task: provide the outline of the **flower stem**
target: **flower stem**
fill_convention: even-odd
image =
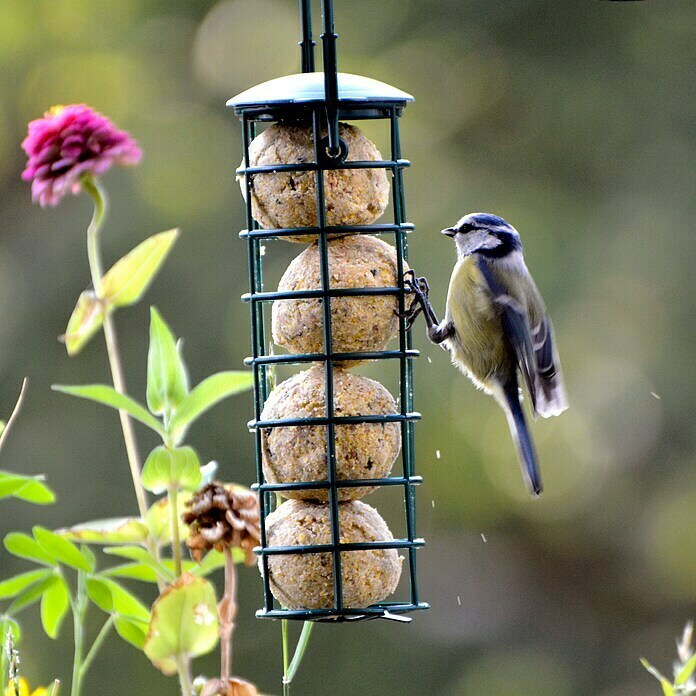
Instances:
[[[100,232],[107,213],[107,197],[98,180],[90,175],[82,178],[83,187],[91,195],[94,202],[94,213],[88,229],[87,240],[89,265],[95,294],[98,299],[102,299],[102,290],[101,285],[103,273],[100,245]],[[144,520],[147,512],[147,501],[145,492],[140,479],[141,463],[131,419],[125,411],[119,410],[119,414],[132,478],[140,515]],[[103,328],[112,378],[115,390],[122,394],[127,393],[114,322],[109,312],[105,311]]]
[[[182,696],[192,696],[192,681],[190,673],[188,660],[182,656],[176,659],[177,670],[178,672]]]
[[[0,436],[0,451],[5,443],[5,440],[20,411],[24,400],[28,379],[25,377],[23,381],[20,393],[12,412]]]
[[[172,552],[174,563],[174,569],[176,577],[180,577],[182,573],[182,563],[181,544],[179,530],[178,499],[178,489],[176,484],[171,484],[168,489],[170,508],[170,521],[172,544]]]
[[[80,679],[82,679],[86,674],[94,658],[114,624],[115,617],[112,614],[106,622],[105,622],[88,652],[80,668]]]
[[[78,571],[77,588],[77,592],[73,608],[74,642],[73,668],[71,688],[71,696],[79,696],[81,691],[82,673],[82,659],[84,644],[84,622],[87,606],[87,599],[84,573]]]
[[[292,682],[299,668],[308,644],[314,624],[312,621],[305,621],[303,625],[302,631],[296,647],[294,655],[289,667],[286,670],[286,674],[285,678],[288,683]]]
[[[232,662],[232,636],[235,626],[234,621],[237,611],[237,603],[236,596],[237,592],[236,569],[230,547],[224,547],[225,559],[225,591],[222,599],[218,606],[220,625],[221,653],[221,682],[226,687],[229,681]]]
[[[107,213],[107,197],[97,178],[86,174],[81,180],[84,190],[90,194],[94,203],[94,213],[88,229],[87,238],[88,256],[90,269],[95,295],[98,299],[102,299],[102,285],[103,269],[100,245],[100,232]],[[134,489],[141,519],[145,520],[148,508],[147,497],[141,481],[141,462],[134,431],[132,421],[126,412],[118,410]],[[103,329],[113,384],[116,391],[126,395],[126,387],[114,321],[109,312],[104,311]],[[183,658],[176,661],[183,696],[190,696],[192,692],[191,678],[188,660]],[[149,553],[155,560],[160,561],[159,548],[149,533],[146,542]],[[161,592],[166,585],[158,576],[158,586]],[[178,549],[179,563],[181,552],[179,545]],[[178,539],[178,523],[175,531]],[[178,548],[175,546],[175,562]]]
[[[289,664],[289,638],[288,634],[289,630],[289,622],[282,618],[281,623],[282,649],[283,657],[283,677],[282,681],[283,691],[283,696],[289,696],[290,692],[290,683],[287,679]]]

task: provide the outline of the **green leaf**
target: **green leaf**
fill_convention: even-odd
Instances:
[[[92,551],[85,543],[80,545],[80,549],[81,553],[85,556],[93,569],[96,568],[96,559],[95,555]]]
[[[12,496],[23,486],[25,485],[27,479],[21,475],[8,472],[0,472],[0,499]]]
[[[23,573],[8,579],[0,583],[0,599],[12,598],[34,583],[43,579],[52,574],[51,570],[36,570]]]
[[[154,559],[150,555],[144,548],[136,546],[118,546],[104,549],[107,554],[121,557],[141,563],[151,568],[161,577],[168,581],[174,580],[174,575]]]
[[[158,545],[162,545],[171,544],[171,511],[169,497],[165,496],[154,503],[147,512],[146,521],[148,527],[151,535]],[[178,499],[179,509],[183,512],[186,503],[192,498],[192,492],[184,491],[179,494]],[[179,529],[180,541],[184,541],[188,538],[190,530],[188,526],[179,518]]]
[[[122,517],[91,521],[79,524],[69,528],[56,530],[57,534],[74,542],[103,544],[113,544],[136,543],[144,541],[148,535],[148,527],[138,518]]]
[[[101,283],[102,297],[110,305],[117,307],[127,306],[137,303],[141,298],[153,280],[176,240],[179,233],[179,229],[173,229],[152,236],[141,243],[118,261],[114,265],[104,276]]]
[[[85,585],[88,597],[99,609],[109,614],[113,612],[113,602],[111,590],[101,578],[91,577],[86,579]]]
[[[79,550],[75,544],[53,532],[39,526],[35,526],[32,531],[37,542],[45,551],[53,556],[58,562],[69,566],[75,569],[89,573],[95,570],[90,558],[89,558]]]
[[[21,630],[20,626],[16,620],[6,614],[0,616],[0,634],[3,638],[3,644],[9,630],[12,631],[14,641],[17,643],[21,641]]]
[[[44,630],[49,637],[54,639],[57,637],[60,626],[68,610],[69,604],[69,596],[67,587],[64,579],[59,575],[52,575],[50,582],[44,591],[41,601],[41,619]]]
[[[9,472],[0,471],[0,499],[11,496],[36,504],[48,504],[55,501],[55,496],[48,486],[43,483],[43,476],[26,476]]]
[[[185,657],[195,657],[211,651],[218,642],[218,623],[215,593],[211,584],[206,580],[186,573],[164,590],[153,606],[150,624],[144,647],[145,653],[157,668],[166,674],[173,674],[176,670],[175,659]]]
[[[115,613],[142,621],[148,621],[150,614],[147,608],[132,594],[113,580],[103,577],[92,577],[87,579],[86,586],[88,594],[94,604],[107,613]]]
[[[154,415],[165,415],[165,423],[169,416],[187,395],[187,378],[184,365],[181,360],[176,341],[171,331],[155,308],[151,306],[150,341],[148,355],[147,382],[147,399],[148,407]]]
[[[114,610],[120,615],[142,621],[148,622],[150,618],[150,612],[144,604],[136,597],[116,582],[110,579],[105,578],[100,580],[105,583],[111,591]]]
[[[140,563],[129,563],[120,565],[114,566],[101,572],[99,576],[108,577],[117,577],[138,580],[150,583],[156,583],[158,578],[157,574],[150,566]]]
[[[689,680],[696,670],[696,653],[687,661],[679,672],[676,677],[675,684],[679,686],[684,685]]]
[[[104,305],[96,297],[93,291],[86,291],[81,294],[69,320],[66,332],[62,339],[65,343],[68,355],[73,356],[78,354],[103,324],[104,318]]]
[[[55,502],[55,495],[51,489],[38,478],[33,478],[25,483],[18,491],[14,493],[14,497],[38,505],[45,505]]]
[[[663,690],[665,696],[675,696],[672,684],[654,667],[646,660],[644,658],[640,658],[641,663],[645,669],[661,683]]]
[[[215,374],[202,381],[191,392],[180,404],[175,412],[170,425],[170,431],[179,443],[189,425],[209,409],[220,401],[234,394],[250,389],[253,385],[253,373],[245,371],[228,371]]]
[[[37,541],[26,534],[18,532],[12,532],[7,535],[4,540],[4,544],[7,551],[16,556],[38,562],[39,563],[51,566],[56,566],[57,562],[53,555],[48,553],[37,542]]]
[[[115,627],[120,637],[140,650],[143,650],[148,628],[148,623],[127,617],[117,615],[115,618]]]
[[[643,667],[652,675],[659,681],[664,679],[663,675],[655,668],[644,658],[640,658],[640,661]]]
[[[159,446],[152,451],[148,457],[143,468],[141,481],[144,487],[155,493],[160,493],[173,486],[190,490],[196,490],[200,485],[202,478],[198,456],[191,447],[173,448],[168,448],[164,446]]]
[[[50,574],[42,580],[26,588],[23,592],[18,595],[10,605],[8,609],[8,613],[13,615],[38,601],[42,596],[45,590],[51,583],[54,575]]]
[[[114,388],[107,385],[96,384],[92,385],[77,386],[53,385],[52,389],[59,392],[94,401],[116,409],[125,411],[135,419],[147,426],[162,436],[166,435],[161,423],[142,406],[128,396],[118,393]]]

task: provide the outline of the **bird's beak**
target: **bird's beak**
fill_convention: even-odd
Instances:
[[[442,230],[441,229],[441,234],[443,234],[450,237],[454,237],[458,231],[454,228],[447,228]]]

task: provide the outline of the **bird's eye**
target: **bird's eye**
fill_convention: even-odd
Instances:
[[[474,226],[470,223],[466,223],[459,228],[459,232],[465,234],[473,230]]]

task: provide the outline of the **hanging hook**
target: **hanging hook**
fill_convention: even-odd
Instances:
[[[336,43],[338,36],[334,30],[334,20],[332,0],[323,0],[322,4],[323,12],[323,32],[321,36],[323,44],[323,52],[325,91],[328,143],[326,150],[328,157],[335,160],[341,158],[342,150],[339,135],[338,110],[338,89]]]

